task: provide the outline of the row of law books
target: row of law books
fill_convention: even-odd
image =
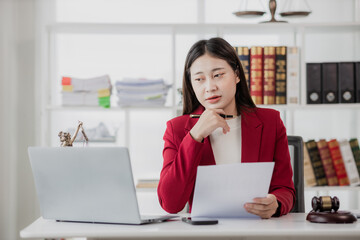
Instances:
[[[326,104],[337,103],[360,103],[360,62],[324,62],[320,63],[306,63],[307,75],[306,73],[307,81],[307,104],[318,104],[322,103]]]
[[[250,93],[255,104],[300,104],[300,90],[299,86],[300,82],[300,51],[298,47],[278,46],[256,46],[250,47],[234,46],[244,70],[245,76]]]
[[[318,141],[310,140],[304,143],[304,182],[306,187],[317,186],[355,186],[360,185],[360,152],[358,140],[354,138],[349,140],[340,140],[334,139],[327,141],[324,138]]]
[[[106,108],[110,108],[110,99],[112,88],[110,77],[107,75],[91,78],[82,78],[66,77],[62,77],[61,86],[62,84],[62,105],[67,106],[100,106]]]

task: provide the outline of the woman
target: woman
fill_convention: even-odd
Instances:
[[[269,189],[269,193],[266,197],[260,196],[244,206],[247,212],[266,218],[287,214],[292,209],[295,199],[295,192],[292,180],[292,171],[289,154],[286,130],[278,112],[274,110],[257,108],[252,100],[247,87],[244,73],[238,57],[232,46],[221,38],[214,38],[199,41],[192,46],[186,58],[183,80],[183,115],[168,121],[164,139],[165,143],[163,152],[164,162],[160,177],[158,192],[160,204],[166,212],[175,213],[181,211],[188,201],[191,208],[197,169],[198,165],[209,165],[242,162],[275,162],[274,170]],[[195,113],[199,118],[191,118]],[[227,119],[227,115],[233,116]]]

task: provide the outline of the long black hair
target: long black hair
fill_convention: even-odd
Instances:
[[[241,80],[236,85],[235,101],[236,103],[237,113],[240,114],[244,110],[248,110],[251,108],[257,108],[253,101],[251,97],[248,89],[244,72],[241,63],[237,54],[235,50],[228,42],[221,38],[216,37],[208,40],[201,40],[197,42],[192,46],[187,55],[184,68],[183,79],[183,84],[182,88],[183,94],[183,115],[189,114],[199,107],[200,103],[197,99],[194,91],[192,87],[191,80],[190,68],[195,60],[200,57],[206,54],[206,53],[214,57],[222,59],[226,61],[231,67],[239,78]]]

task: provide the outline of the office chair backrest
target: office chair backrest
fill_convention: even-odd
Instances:
[[[291,158],[291,163],[293,170],[293,180],[296,193],[296,200],[293,208],[290,212],[303,212],[305,211],[304,200],[304,184],[303,155],[303,142],[302,137],[298,136],[288,136],[288,140],[289,150]]]

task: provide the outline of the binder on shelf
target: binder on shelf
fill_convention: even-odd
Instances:
[[[353,103],[355,102],[355,98],[354,94],[355,94],[354,88],[355,84],[354,66],[354,62],[340,62],[338,71],[339,73],[339,102],[342,103]]]
[[[355,102],[360,103],[360,62],[355,62],[355,98],[356,98]]]
[[[338,64],[336,63],[322,63],[322,102],[325,103],[338,103]]]
[[[275,104],[275,68],[278,68],[275,64],[275,47],[267,46],[265,47],[264,48],[264,67],[263,71],[264,76],[263,81],[263,104]]]
[[[275,81],[276,89],[275,93],[276,97],[276,101],[275,99],[276,104],[286,104],[286,99],[287,101],[286,94],[286,80],[287,73],[286,75],[287,70],[287,66],[286,57],[287,47],[285,46],[280,46],[276,47],[276,53],[275,55],[276,67]]]
[[[321,93],[321,78],[322,80],[321,71],[321,64],[319,63],[307,63],[307,70],[306,74],[307,82],[307,103],[310,104],[318,104],[322,102],[321,99],[322,94]]]
[[[287,59],[286,80],[286,88],[287,104],[300,104],[300,65],[299,48],[297,47],[288,47],[287,50]]]

